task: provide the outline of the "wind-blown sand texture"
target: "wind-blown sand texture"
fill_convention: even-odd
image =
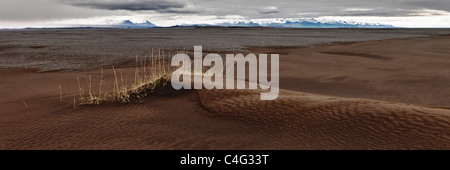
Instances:
[[[0,69],[0,149],[450,149],[450,59],[450,36],[430,37],[386,40],[340,44],[307,48],[255,47],[247,48],[254,53],[280,53],[280,97],[273,101],[259,101],[260,92],[252,90],[187,90],[175,91],[168,85],[163,95],[146,98],[142,104],[121,104],[105,102],[98,106],[78,106],[75,110],[72,104],[73,96],[78,94],[76,76],[94,75],[94,79],[98,79],[99,71],[72,72],[51,72],[39,73],[32,69]],[[110,69],[105,69],[105,91],[111,90],[114,77]],[[134,68],[118,69],[128,80],[132,80]],[[64,102],[60,102],[58,84],[62,87]]]

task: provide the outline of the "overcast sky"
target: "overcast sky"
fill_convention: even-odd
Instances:
[[[207,24],[230,21],[243,20],[269,20],[279,18],[323,18],[364,22],[389,24],[402,27],[450,27],[450,0],[275,0],[185,0],[0,0],[0,28],[41,27],[88,25],[114,24],[126,20],[130,20],[134,22],[141,22],[148,20],[160,26],[168,26],[182,24]]]

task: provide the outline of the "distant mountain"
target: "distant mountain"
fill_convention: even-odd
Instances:
[[[261,27],[261,25],[257,23],[250,21],[238,21],[234,22],[232,22],[220,23],[212,26],[232,27]]]
[[[333,20],[327,20],[307,19],[297,19],[299,20],[290,21],[288,20],[283,23],[269,23],[264,26],[271,27],[277,27],[298,28],[394,28],[392,27],[394,26],[390,25],[375,23],[367,23],[353,22],[345,21],[337,20],[339,21]]]
[[[195,24],[189,25],[191,24],[186,24],[171,26],[173,28],[190,27],[263,27],[257,23],[256,23],[249,21],[236,21],[234,22],[227,22],[215,24]]]
[[[129,20],[126,20],[122,22],[122,23],[114,25],[110,25],[109,27],[116,28],[152,28],[157,27],[156,25],[152,23],[147,20],[143,23],[134,23]]]
[[[395,28],[394,26],[390,25],[375,23],[368,23],[351,21],[335,20],[331,19],[315,18],[304,18],[300,19],[269,19],[241,20],[225,22],[213,24],[194,24],[192,25],[186,24],[171,26],[172,28],[183,27],[263,27],[286,28]],[[103,29],[107,28],[111,29],[122,28],[141,29],[146,28],[155,28],[160,27],[147,20],[142,23],[134,23],[129,20],[125,20],[118,23],[113,21],[109,22],[105,23],[107,24],[94,26],[88,25],[77,27],[64,27],[61,29]]]
[[[283,20],[281,20],[260,22],[248,21],[226,22],[213,25],[213,26],[232,27],[266,27],[287,28],[394,28],[394,26],[390,25],[374,23],[365,23],[348,21],[334,20],[319,19],[311,18],[308,19]]]

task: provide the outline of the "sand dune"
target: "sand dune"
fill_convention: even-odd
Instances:
[[[211,116],[244,121],[257,124],[266,128],[268,134],[279,134],[274,138],[268,138],[264,141],[269,143],[273,142],[281,144],[275,148],[290,149],[300,148],[307,149],[427,149],[437,148],[444,149],[450,147],[450,131],[450,109],[427,108],[404,104],[362,99],[340,98],[295,92],[282,90],[279,99],[272,101],[259,101],[259,94],[252,91],[243,92],[237,90],[233,92],[220,90],[210,91],[203,90],[199,92],[202,105],[211,112]]]
[[[280,60],[280,97],[273,101],[259,101],[260,92],[252,90],[186,90],[176,91],[167,85],[163,95],[148,97],[140,104],[121,104],[106,102],[98,106],[78,106],[74,108],[72,104],[73,96],[78,94],[76,76],[94,75],[94,79],[98,79],[99,71],[79,72],[52,72],[40,73],[30,69],[0,69],[0,149],[450,149],[450,111],[448,103],[449,82],[448,71],[448,50],[446,44],[450,44],[450,37],[440,37],[377,41],[306,48],[252,48],[256,52],[278,51],[281,55]],[[105,69],[105,91],[111,91],[113,76],[111,69]],[[126,78],[132,80],[134,68],[119,68]],[[63,101],[60,103],[58,85],[62,85]],[[409,46],[416,46],[408,51],[401,51]],[[427,46],[423,43],[437,44]]]
[[[325,96],[282,90],[279,99],[272,101],[260,101],[258,91],[218,90],[187,90],[167,96],[152,97],[142,104],[111,104],[105,103],[100,106],[82,106],[75,110],[68,104],[58,104],[55,100],[56,96],[28,101],[30,106],[16,111],[21,114],[2,114],[1,121],[0,141],[2,149],[448,149],[450,137],[450,110],[362,99],[350,99]],[[33,106],[36,101],[44,105]]]
[[[450,61],[448,45],[450,45],[450,36],[438,36],[429,38],[413,38],[337,44],[329,46],[319,46],[311,48],[279,48],[249,48],[257,53],[267,53],[276,52],[280,53],[280,88],[288,90],[341,97],[364,98],[410,104],[450,107]]]

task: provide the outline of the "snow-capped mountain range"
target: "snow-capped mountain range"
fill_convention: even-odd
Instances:
[[[373,23],[365,23],[353,21],[335,20],[319,18],[306,18],[304,19],[279,19],[269,20],[265,19],[252,21],[243,21],[235,22],[235,26],[243,26],[245,25],[254,26],[258,25],[264,27],[269,27],[292,28],[392,28],[395,26],[385,24]],[[226,23],[229,25],[234,25],[231,23]]]
[[[129,20],[126,20],[121,23],[113,25],[110,25],[110,27],[117,28],[152,28],[157,27],[157,26],[149,21],[148,20],[142,23],[134,23]]]
[[[305,18],[303,19],[264,19],[246,20],[242,20],[225,22],[221,22],[213,24],[185,24],[173,26],[174,27],[236,27],[264,27],[287,28],[394,28],[394,26],[385,24],[375,23],[367,23],[351,21],[336,20],[316,18]],[[126,20],[118,24],[109,25],[106,27],[115,28],[153,28],[158,26],[148,21],[141,23],[134,23],[129,20]]]

